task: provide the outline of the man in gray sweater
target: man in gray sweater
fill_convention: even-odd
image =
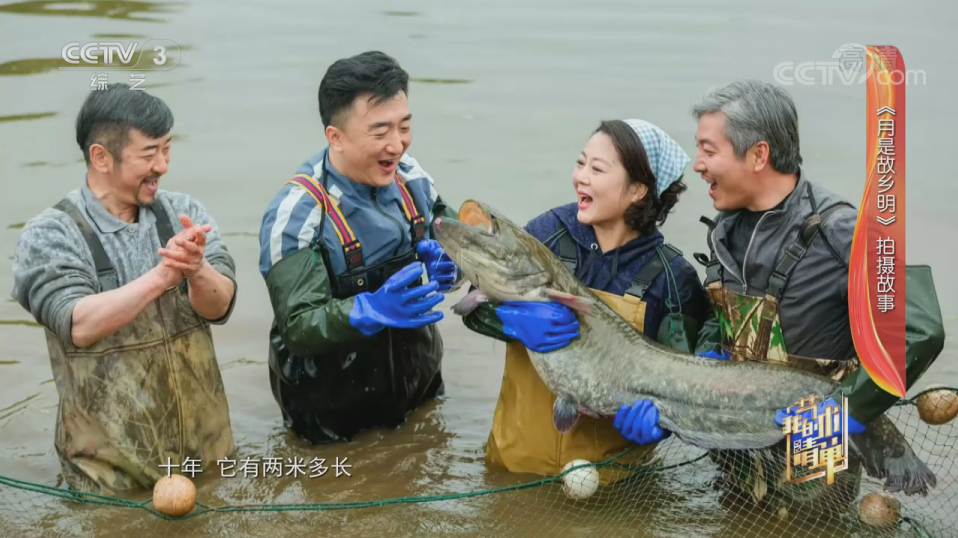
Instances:
[[[54,443],[70,487],[77,490],[111,495],[141,487],[149,488],[171,468],[203,468],[232,453],[233,441],[227,404],[209,325],[227,322],[235,302],[235,267],[212,218],[200,203],[187,195],[159,190],[160,177],[168,171],[173,115],[162,100],[123,84],[112,84],[104,90],[92,91],[80,110],[76,124],[77,141],[88,165],[85,180],[52,208],[45,209],[26,224],[15,247],[13,296],[43,327],[60,402]]]

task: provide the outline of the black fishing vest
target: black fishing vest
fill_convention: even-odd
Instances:
[[[797,239],[782,250],[778,257],[774,268],[769,278],[766,293],[774,297],[780,303],[794,269],[807,252],[812,242],[819,234],[822,225],[838,210],[844,207],[854,207],[846,202],[838,202],[820,213],[809,183],[807,191],[813,211],[802,224]],[[712,283],[723,281],[723,267],[717,258],[712,240],[712,232],[722,218],[721,214],[715,221],[703,216],[699,220],[708,226],[707,242],[710,253],[707,258],[703,253],[694,253],[693,257],[706,268],[705,288]],[[844,264],[842,257],[837,253],[824,234],[820,234],[826,246],[836,259]]]

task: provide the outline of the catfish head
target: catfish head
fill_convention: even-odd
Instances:
[[[458,220],[439,218],[434,221],[435,238],[446,252],[476,289],[453,308],[457,314],[464,315],[483,302],[490,301],[499,303],[516,301],[533,302],[559,302],[584,313],[590,312],[591,300],[572,295],[575,278],[547,247],[526,231],[485,204],[469,199],[460,208]]]

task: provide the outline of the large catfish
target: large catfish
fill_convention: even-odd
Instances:
[[[833,395],[838,383],[827,377],[770,363],[715,360],[679,352],[658,343],[637,330],[581,283],[544,244],[486,205],[470,200],[461,205],[459,220],[439,218],[434,223],[435,237],[476,289],[453,308],[462,316],[482,302],[533,301],[564,303],[579,312],[580,334],[570,345],[547,353],[528,352],[535,370],[556,396],[552,417],[557,431],[568,431],[580,415],[613,416],[621,406],[643,399],[651,399],[659,411],[659,426],[674,433],[683,442],[705,449],[756,449],[772,446],[784,438],[783,429],[774,422],[776,412],[814,394],[821,401]],[[892,421],[883,416],[872,423],[864,434],[848,436],[863,458],[869,475],[886,478],[886,490],[924,493],[936,484],[933,473],[918,459]]]

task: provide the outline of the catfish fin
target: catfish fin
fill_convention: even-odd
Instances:
[[[574,295],[549,288],[544,291],[549,298],[583,314],[589,315],[592,314],[592,307],[594,303],[593,299]]]
[[[565,433],[571,429],[577,420],[579,415],[577,406],[570,400],[563,396],[558,396],[555,401],[553,407],[553,420],[556,430],[561,433]]]
[[[577,410],[580,415],[584,415],[598,420],[602,418],[602,415],[596,412],[586,408],[578,407]]]
[[[481,303],[488,302],[489,298],[478,289],[477,289],[470,292],[451,308],[456,315],[463,316],[467,315],[476,309]]]

